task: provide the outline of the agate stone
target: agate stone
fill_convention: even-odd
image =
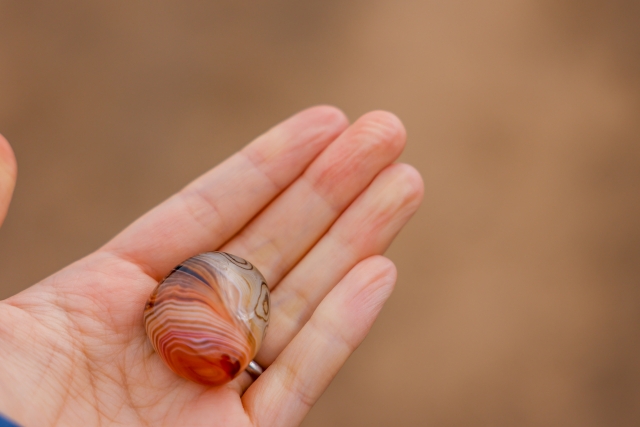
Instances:
[[[173,372],[189,380],[206,385],[221,385],[230,381],[242,372],[255,356],[264,338],[269,321],[269,291],[263,276],[251,263],[239,257],[223,252],[207,252],[188,259],[174,269],[152,292],[144,309],[144,319],[147,335],[156,352]]]

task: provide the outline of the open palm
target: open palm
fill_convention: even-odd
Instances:
[[[411,166],[393,163],[404,147],[405,132],[398,118],[386,112],[370,112],[350,126],[341,111],[331,107],[315,107],[299,113],[275,127],[138,220],[102,248],[21,293],[0,303],[0,412],[27,426],[73,425],[270,426],[293,426],[299,423],[367,333],[395,283],[395,269],[390,261],[380,255],[420,204],[423,186],[419,175]],[[211,250],[223,250],[247,259],[263,273],[272,291],[271,324],[256,360],[267,370],[254,382],[246,372],[224,387],[205,387],[177,377],[162,362],[147,340],[141,314],[151,290],[173,267],[192,255]],[[5,216],[15,179],[15,163],[7,144],[0,136],[0,222]]]

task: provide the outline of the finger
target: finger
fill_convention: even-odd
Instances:
[[[395,164],[387,168],[378,175],[374,181],[344,213],[314,247],[281,282],[271,295],[271,307],[270,332],[265,339],[256,360],[263,367],[269,366],[304,325],[322,300],[347,272],[364,259],[374,255],[383,253],[399,231],[416,211],[422,199],[423,187],[421,176],[413,167],[403,164]]]
[[[238,231],[258,212],[303,172],[309,163],[347,127],[348,123],[343,113],[332,107],[321,106],[312,108],[297,114],[268,131],[239,152],[193,182],[184,189],[142,217],[110,242],[103,249],[133,262],[154,278],[159,279],[165,275],[177,264],[187,258],[201,252],[216,249]]]
[[[384,257],[374,256],[360,263],[334,288],[320,305],[307,324],[276,360],[256,381],[247,391],[242,398],[249,417],[260,427],[282,426],[297,426],[320,396],[349,356],[362,342],[395,284],[396,270],[392,263]]]
[[[227,387],[233,390],[241,397],[244,393],[251,385],[254,381],[250,374],[245,371],[244,370],[241,374],[229,383],[228,382]]]
[[[6,216],[10,203],[15,185],[17,173],[17,166],[14,154],[7,140],[0,134],[0,225],[2,224]]]
[[[376,111],[364,115],[339,137],[314,161],[300,178],[294,183],[221,250],[244,257],[257,266],[272,287],[304,256],[355,198],[360,194],[383,168],[390,164],[400,155],[405,143],[406,135],[403,125],[397,117],[388,112]]]

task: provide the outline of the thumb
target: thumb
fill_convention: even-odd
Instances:
[[[0,225],[2,224],[6,216],[7,212],[12,196],[16,181],[17,167],[15,157],[10,145],[4,137],[0,134]]]

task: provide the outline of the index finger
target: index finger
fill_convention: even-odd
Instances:
[[[236,233],[277,195],[300,175],[312,160],[348,126],[348,121],[341,111],[333,107],[321,106],[304,110],[272,128],[243,149],[194,181],[182,190],[143,216],[108,243],[102,249],[134,263],[157,280],[166,275],[175,265],[198,253],[216,249]]]

